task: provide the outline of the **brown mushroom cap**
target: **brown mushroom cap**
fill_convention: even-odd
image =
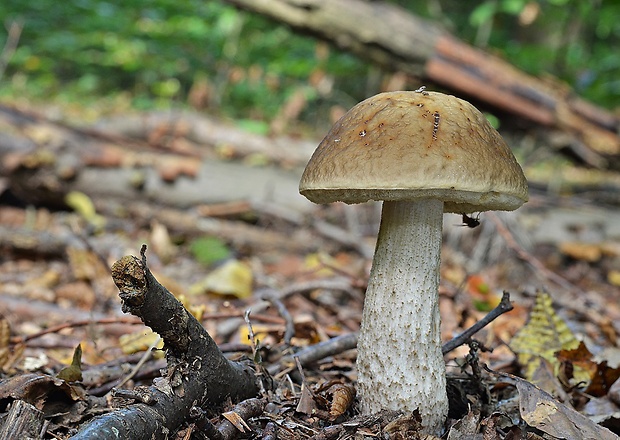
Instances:
[[[300,184],[300,192],[314,203],[328,203],[339,201],[350,203],[361,203],[371,200],[410,200],[434,198],[444,201],[444,212],[466,213],[489,210],[514,210],[528,200],[528,188],[525,176],[507,144],[479,111],[469,103],[453,96],[432,92],[391,92],[377,95],[359,103],[345,114],[333,127],[317,148],[305,169]]]

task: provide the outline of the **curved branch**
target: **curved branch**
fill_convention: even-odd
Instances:
[[[167,352],[167,370],[165,376],[155,380],[154,385],[138,392],[150,396],[142,400],[153,404],[138,403],[93,419],[79,430],[72,440],[133,438],[165,439],[184,421],[193,405],[218,405],[228,398],[237,401],[257,396],[262,387],[252,365],[229,361],[222,353],[214,341],[202,326],[167,289],[158,282],[147,268],[143,245],[142,259],[132,256],[125,256],[112,266],[113,279],[119,289],[124,311],[137,316],[163,338]]]

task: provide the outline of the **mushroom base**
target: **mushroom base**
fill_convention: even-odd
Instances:
[[[449,409],[446,388],[445,365],[441,350],[440,321],[438,298],[439,273],[443,215],[443,202],[436,200],[422,200],[414,202],[384,202],[380,229],[368,287],[366,293],[361,330],[358,345],[358,386],[362,412],[367,414],[386,409],[410,411],[419,410],[425,429],[431,433],[441,433]]]

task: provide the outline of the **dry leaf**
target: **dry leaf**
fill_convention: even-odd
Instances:
[[[173,242],[166,226],[154,219],[151,224],[150,239],[150,247],[159,257],[164,262],[169,262],[174,256],[177,250],[177,248]]]
[[[8,372],[21,357],[26,347],[24,343],[16,344],[11,351],[10,344],[11,329],[8,321],[3,317],[0,321],[0,372]]]
[[[226,262],[212,271],[200,282],[190,288],[190,293],[199,292],[206,292],[221,295],[231,295],[241,299],[249,298],[252,294],[253,275],[251,268],[247,263],[234,259]]]
[[[556,375],[560,365],[555,354],[561,350],[569,350],[579,347],[579,342],[561,318],[557,316],[552,306],[551,296],[544,292],[539,292],[528,323],[513,337],[509,344],[510,348],[517,354],[519,363],[523,366],[523,374],[529,381],[534,377],[534,373],[540,364],[539,357],[541,357],[551,364]]]
[[[81,344],[78,344],[74,351],[72,359],[71,365],[63,368],[58,372],[57,377],[64,380],[68,382],[82,381],[81,359],[82,355],[82,351]]]
[[[620,408],[607,397],[603,397],[599,398],[592,398],[586,403],[581,412],[596,423],[601,424],[606,422],[611,419],[615,421],[614,425],[617,426],[620,421]]]
[[[414,412],[410,414],[401,416],[387,424],[383,430],[383,434],[388,438],[396,440],[440,440],[437,436],[422,433],[423,430],[420,413],[415,409]]]
[[[332,418],[335,419],[342,415],[351,407],[356,395],[356,390],[353,385],[349,384],[336,383],[327,389],[326,394],[331,397],[329,412]]]
[[[538,357],[537,359],[539,363],[532,376],[530,382],[549,393],[555,398],[562,402],[570,402],[570,397],[564,389],[562,383],[558,380],[551,364],[542,357]]]
[[[569,365],[574,377],[572,383],[583,381],[588,385],[585,393],[598,397],[605,395],[611,386],[620,376],[620,368],[612,368],[607,365],[607,361],[597,362],[593,359],[592,353],[588,350],[582,341],[577,349],[569,350],[562,350],[557,353],[557,359],[561,362],[562,366]]]
[[[98,278],[109,277],[109,270],[95,253],[86,249],[80,249],[73,247],[68,247],[66,250],[68,256],[71,269],[73,276],[78,280],[87,281],[91,282],[98,279]]]
[[[615,286],[620,286],[620,270],[612,270],[608,272],[607,277],[609,283]]]
[[[523,419],[529,426],[534,427],[556,438],[576,440],[582,439],[603,440],[619,440],[617,436],[607,429],[598,425],[585,416],[557,401],[549,394],[524,380],[514,377],[519,394],[520,412]]]
[[[302,383],[300,399],[296,408],[296,412],[308,415],[312,415],[316,412],[317,408],[313,393],[305,383]]]
[[[333,270],[326,266],[324,263],[329,263],[329,265],[333,265],[334,261],[330,256],[324,253],[312,253],[306,255],[304,261],[304,270],[314,271],[316,276],[322,277],[334,276]]]
[[[447,439],[450,440],[454,440],[471,439],[475,438],[479,431],[480,415],[479,411],[471,411],[459,420],[450,428]]]
[[[247,424],[244,419],[235,412],[231,410],[230,412],[226,412],[222,414],[227,420],[231,423],[242,433],[251,432],[251,428]]]
[[[177,296],[177,298],[183,305],[198,321],[202,321],[204,315],[207,309],[206,304],[192,304],[188,298],[182,294]]]
[[[613,401],[616,405],[620,406],[620,379],[617,379],[611,386],[608,392],[608,395],[609,399]]]
[[[0,368],[2,368],[9,359],[9,351],[10,331],[10,327],[8,321],[3,318],[0,321]]]
[[[282,340],[284,333],[284,328],[282,325],[272,324],[256,324],[252,323],[252,328],[254,335],[254,342],[250,338],[250,334],[249,329],[246,323],[242,323],[239,327],[239,339],[242,344],[251,345],[260,343],[264,345],[266,343],[276,343]],[[272,341],[265,341],[271,336]]]
[[[78,281],[65,283],[54,289],[56,296],[56,301],[60,304],[66,304],[67,302],[71,305],[75,305],[81,308],[91,310],[96,302],[97,300],[96,294],[92,286],[87,281]]]
[[[574,259],[590,262],[595,262],[600,260],[602,256],[602,250],[600,244],[573,242],[565,242],[560,245],[560,252]]]
[[[164,344],[159,335],[151,330],[143,330],[140,331],[120,336],[119,341],[123,353],[127,354],[131,354],[148,350],[152,346],[160,350],[163,349]]]
[[[84,398],[84,391],[77,387],[73,387],[67,382],[63,380],[49,375],[34,373],[25,373],[0,382],[0,399],[6,399],[10,398],[23,400],[33,405],[41,410],[47,402],[49,397],[51,396],[57,399],[56,393],[59,392],[73,401]]]

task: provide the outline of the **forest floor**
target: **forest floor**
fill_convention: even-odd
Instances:
[[[347,336],[358,331],[380,213],[379,204],[315,206],[307,203],[261,202],[243,195],[181,209],[147,198],[111,204],[87,193],[96,211],[87,214],[88,201],[77,201],[72,209],[25,203],[13,194],[11,176],[3,178],[3,203],[0,207],[0,365],[3,371],[0,389],[0,410],[5,415],[15,401],[26,400],[45,413],[45,438],[66,438],[90,417],[121,405],[111,390],[151,383],[165,363],[155,339],[138,318],[124,314],[109,268],[124,255],[137,255],[145,243],[150,271],[196,316],[230,359],[259,356],[276,386],[262,397],[260,412],[245,419],[250,433],[220,429],[224,438],[418,438],[416,414],[382,414],[372,418],[359,417],[354,396],[356,352]],[[508,292],[514,309],[494,320],[463,345],[445,354],[451,389],[451,419],[446,438],[588,438],[617,438],[602,425],[620,434],[620,269],[620,207],[592,202],[587,196],[558,195],[542,185],[532,185],[530,202],[514,213],[483,213],[477,228],[464,227],[461,216],[445,214],[440,295],[443,342],[450,340],[480,320],[500,303],[503,292]],[[288,355],[305,350],[340,336],[344,345],[297,366]],[[81,381],[55,379],[58,372],[70,364],[76,347],[81,344]],[[284,167],[278,190],[295,195],[299,169]],[[95,409],[77,405],[84,395],[107,397],[108,407]],[[209,408],[212,423],[218,428],[228,419],[221,415],[240,402],[230,402],[222,408]],[[248,168],[248,179],[272,169],[232,159],[225,163]],[[199,429],[190,418],[170,438],[188,438]],[[556,412],[544,416],[537,412],[541,402],[554,405]],[[35,387],[26,382],[35,378],[55,378]],[[570,425],[579,429],[585,437],[571,437]]]

